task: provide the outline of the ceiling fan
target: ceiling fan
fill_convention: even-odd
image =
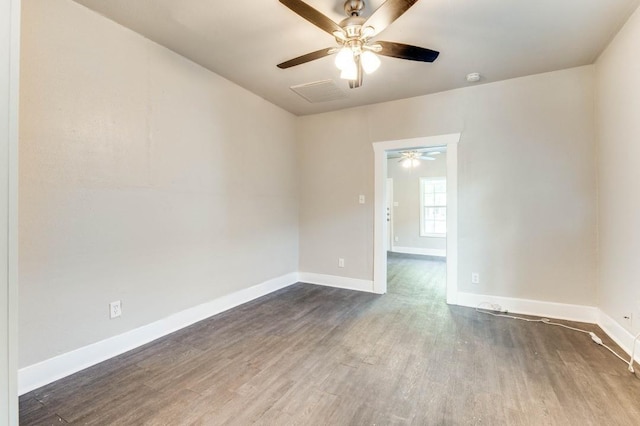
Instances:
[[[372,42],[371,39],[380,33],[415,4],[419,0],[388,0],[377,9],[373,13],[368,19],[360,16],[365,6],[364,0],[345,0],[344,9],[347,17],[338,24],[312,7],[300,0],[280,0],[280,2],[299,15],[316,26],[334,36],[338,46],[319,50],[303,55],[277,65],[281,70],[337,53],[336,58],[336,65],[341,71],[341,78],[348,80],[350,89],[362,86],[363,72],[370,73],[375,71],[380,65],[380,60],[376,54],[403,59],[425,62],[434,62],[438,56],[439,52],[419,47],[395,42],[383,41]]]
[[[430,155],[439,155],[441,152],[421,152],[417,150],[413,151],[409,151],[399,152],[399,157],[395,156],[389,155],[389,158],[399,158],[398,162],[402,164],[403,167],[407,168],[411,168],[416,167],[420,164],[420,160],[425,160],[432,161],[437,159]]]

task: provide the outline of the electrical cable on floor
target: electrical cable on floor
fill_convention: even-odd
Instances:
[[[640,339],[640,332],[639,334],[635,336],[632,346],[632,351],[631,358],[628,365],[628,370],[632,373],[638,377],[633,367],[633,364],[635,357],[636,342]]]
[[[633,366],[635,355],[636,342],[640,339],[640,333],[636,336],[633,342],[631,357],[629,361],[621,356],[611,348],[602,342],[602,340],[593,332],[569,326],[564,324],[553,322],[547,318],[534,319],[521,317],[508,314],[508,311],[502,310],[501,306],[482,301],[476,308],[476,312],[487,314],[492,316],[518,320],[529,322],[538,322],[549,325],[558,326],[590,335],[591,339],[597,344],[605,348],[626,364],[628,364],[628,371],[632,373],[636,378],[640,379],[640,378],[636,373]],[[485,305],[490,308],[484,308]]]

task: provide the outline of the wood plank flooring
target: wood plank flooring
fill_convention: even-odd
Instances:
[[[389,260],[389,293],[381,296],[304,284],[298,284],[199,323],[20,397],[20,421],[21,425],[74,424],[105,425],[224,425],[483,425],[640,425],[640,381],[629,374],[622,362],[595,344],[584,334],[545,325],[491,317],[468,308],[450,307],[444,303],[445,263],[418,256],[392,255]],[[581,323],[615,347],[598,327]]]

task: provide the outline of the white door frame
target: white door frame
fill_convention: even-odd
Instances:
[[[384,247],[389,251],[393,251],[394,241],[394,225],[393,218],[394,220],[393,209],[394,190],[393,183],[393,178],[387,178],[386,191],[386,197],[390,196],[391,200],[387,200],[385,197],[386,204],[385,208],[388,208],[388,220],[387,235],[388,245]]]
[[[447,245],[446,249],[447,261],[447,304],[457,304],[458,229],[457,200],[457,148],[461,133],[456,133],[428,137],[378,142],[373,142],[375,160],[374,205],[374,275],[373,292],[380,294],[387,293],[387,256],[385,248],[385,238],[387,237],[386,204],[387,151],[393,150],[437,146],[447,146]]]
[[[0,1],[0,103],[0,169],[0,426],[18,424],[17,371],[18,316],[17,311],[18,304],[17,293],[17,198],[18,186],[17,182],[18,146],[18,91],[20,40],[20,0]]]

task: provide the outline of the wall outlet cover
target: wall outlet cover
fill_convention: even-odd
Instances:
[[[110,314],[110,319],[113,319],[121,316],[122,312],[121,305],[121,301],[114,301],[109,304]]]

